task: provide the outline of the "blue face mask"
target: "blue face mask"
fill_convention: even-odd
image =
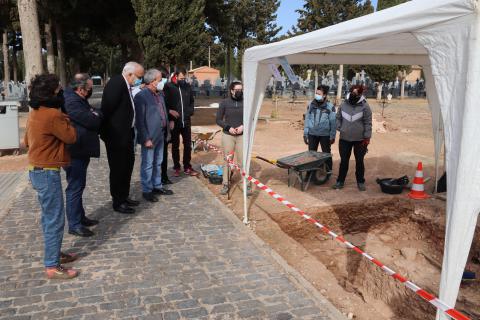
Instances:
[[[163,82],[164,86],[167,82],[167,78],[162,78],[161,82]]]
[[[140,86],[142,83],[143,82],[142,79],[137,78],[134,82],[133,85],[135,87]]]
[[[315,100],[319,102],[322,102],[324,99],[325,98],[321,95],[316,94],[315,96]]]

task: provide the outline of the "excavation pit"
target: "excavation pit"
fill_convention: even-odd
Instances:
[[[333,206],[309,211],[311,216],[330,228],[395,271],[434,295],[438,294],[443,251],[445,229],[444,214],[444,204],[431,200],[419,203],[399,197]],[[361,298],[365,305],[372,306],[385,319],[415,319],[422,320],[435,318],[436,309],[362,256],[331,238],[316,227],[290,211],[269,215],[285,233],[299,243],[325,267],[335,278],[344,291],[345,297],[354,295]],[[480,319],[480,286],[478,282],[462,285],[456,308],[475,319]],[[477,227],[469,261],[476,260],[480,250],[480,233]],[[480,274],[480,265],[470,261],[467,268]],[[370,319],[362,315],[358,315],[357,319]],[[328,298],[329,292],[323,292]],[[363,306],[356,305],[357,310]],[[321,283],[316,288],[321,289]]]

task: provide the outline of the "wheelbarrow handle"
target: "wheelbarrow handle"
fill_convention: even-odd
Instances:
[[[264,158],[260,156],[255,156],[255,158],[269,163],[274,165],[278,164],[276,162],[276,160],[271,160]]]
[[[271,160],[264,158],[260,156],[255,156],[255,158],[266,162],[277,166],[278,167],[283,169],[287,169],[290,167],[288,166],[279,164],[277,161],[278,160]]]

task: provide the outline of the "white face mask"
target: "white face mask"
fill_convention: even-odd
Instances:
[[[163,80],[161,81],[157,84],[156,89],[159,91],[163,91],[165,83],[164,84]]]

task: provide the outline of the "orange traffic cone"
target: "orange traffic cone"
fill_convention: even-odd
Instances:
[[[429,198],[429,196],[425,193],[424,184],[423,171],[423,167],[422,162],[418,162],[417,170],[413,181],[411,190],[409,194],[408,195],[410,198],[420,200]]]

